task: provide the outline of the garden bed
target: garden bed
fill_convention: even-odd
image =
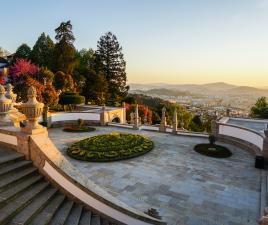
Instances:
[[[231,156],[232,154],[232,152],[227,148],[223,146],[214,144],[213,145],[209,144],[197,144],[194,148],[195,151],[203,155],[210,156],[208,157],[222,158],[226,158]]]
[[[139,135],[133,134],[119,133],[116,132],[108,134],[100,135],[91,137],[74,143],[67,148],[68,155],[76,159],[80,160],[96,162],[106,162],[127,159],[139,156],[144,154],[152,150],[154,146],[153,142],[149,138]]]
[[[63,131],[68,132],[91,132],[96,130],[96,128],[92,127],[86,127],[88,126],[80,127],[71,126],[69,127],[64,127]]]

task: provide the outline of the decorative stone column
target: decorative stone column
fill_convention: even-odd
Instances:
[[[166,112],[166,108],[164,106],[162,109],[162,116],[160,125],[159,130],[161,132],[166,132],[166,124],[167,126],[165,113]]]
[[[105,105],[104,107],[103,105],[101,111],[100,116],[100,120],[101,126],[106,126],[108,122],[107,114],[106,109]]]
[[[213,134],[216,138],[218,135],[219,130],[218,132],[219,127],[217,123],[217,117],[218,116],[214,115],[212,120],[211,123],[211,130],[212,136]]]
[[[139,129],[139,115],[138,108],[138,104],[136,104],[135,112],[134,117],[134,124],[133,128],[135,129]]]
[[[131,112],[130,115],[130,124],[134,124],[134,116],[135,118],[134,112]]]
[[[262,155],[264,158],[267,164],[268,160],[268,125],[267,125],[265,130],[264,131],[265,136],[263,140],[263,148]]]
[[[126,113],[126,106],[125,102],[122,102],[122,115],[123,117],[121,123],[126,124],[127,124]]]
[[[15,112],[19,111],[15,108],[14,109],[14,104],[16,104],[17,94],[16,95],[13,91],[13,86],[11,84],[7,84],[6,87],[6,89],[7,91],[5,96],[7,96],[5,97],[12,100],[12,103],[10,111],[15,111]]]
[[[30,134],[34,134],[41,133],[47,131],[47,129],[42,126],[38,123],[40,116],[42,116],[44,105],[43,103],[38,102],[36,98],[37,94],[35,87],[31,86],[28,90],[28,100],[27,102],[22,104],[22,110],[23,114],[25,114],[27,121],[27,122],[26,126],[22,128],[22,131],[25,133]]]
[[[9,112],[12,106],[12,100],[5,97],[6,93],[5,89],[3,85],[0,85],[0,125],[11,125],[12,123],[8,115]]]
[[[173,119],[172,128],[172,132],[175,134],[177,134],[177,128],[178,124],[177,115],[177,110],[175,107],[173,114]]]

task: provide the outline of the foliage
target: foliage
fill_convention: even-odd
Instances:
[[[152,123],[152,112],[149,108],[148,106],[142,105],[138,105],[139,117],[141,117],[142,124],[143,123],[148,123],[150,126]],[[130,113],[134,113],[135,112],[136,104],[126,104],[126,117],[127,121],[129,121],[131,120]]]
[[[85,97],[80,95],[78,94],[80,93],[64,92],[59,96],[59,104],[64,105],[72,105],[81,104],[85,102]]]
[[[208,157],[223,158],[231,157],[232,153],[230,150],[223,146],[218,145],[204,144],[197,144],[194,148],[195,151],[203,155],[210,156]]]
[[[91,132],[97,130],[93,127],[83,126],[82,127],[72,126],[68,126],[64,127],[63,131],[68,132],[78,133],[83,132]]]
[[[194,115],[190,122],[188,129],[195,132],[203,132],[205,128],[203,125],[203,123],[199,115],[195,115],[195,117]]]
[[[67,74],[72,74],[74,68],[77,62],[76,57],[76,50],[73,44],[74,40],[75,40],[74,36],[72,32],[72,26],[70,21],[66,21],[68,22],[62,22],[59,27],[55,29],[56,34],[55,38],[57,42],[54,49],[54,61],[55,65],[54,70],[57,71],[62,71]]]
[[[47,83],[48,84],[52,84],[54,79],[54,75],[55,76],[53,72],[51,71],[46,67],[41,67],[41,68],[37,76],[39,76],[36,78],[40,81],[39,82]]]
[[[268,117],[268,105],[266,99],[266,97],[261,97],[259,98],[258,98],[254,106],[251,107],[250,114],[253,117],[267,119]]]
[[[31,61],[40,66],[46,67],[51,69],[53,61],[52,60],[53,58],[54,44],[48,34],[46,37],[45,33],[42,33],[39,37],[38,39],[33,47],[31,54]]]
[[[17,59],[22,59],[29,60],[31,57],[30,58],[31,54],[31,48],[26,44],[24,43],[18,47],[13,57],[13,63],[16,62]]]
[[[44,101],[45,105],[49,106],[53,106],[57,105],[59,99],[56,91],[54,87],[51,83],[46,85],[45,84],[44,89],[42,93],[43,103]]]
[[[40,68],[29,61],[24,59],[17,59],[13,66],[11,66],[10,71],[10,80],[14,87],[14,91],[18,94],[18,100],[21,101],[26,101],[27,99],[27,91],[30,86],[34,86],[36,88],[37,92],[37,96],[38,100],[42,101],[43,100],[42,93],[44,90],[44,85],[37,80],[36,77],[40,70]]]
[[[130,87],[126,85],[126,63],[122,52],[122,48],[119,43],[115,35],[110,32],[108,32],[99,39],[96,54],[97,54],[96,58],[97,62],[99,62],[101,66],[101,70],[102,70],[108,83],[109,92],[110,94],[110,101],[113,105],[116,102],[121,102],[122,98],[126,95]]]
[[[59,71],[55,74],[54,79],[54,83],[53,83],[56,89],[56,90],[60,90],[64,92],[65,91],[73,91],[74,89],[74,85],[73,81],[72,76],[61,71]]]
[[[120,133],[115,132],[113,133],[95,136],[79,141],[71,145],[67,149],[67,154],[76,159],[88,161],[101,162],[113,161],[118,160],[126,159],[139,156],[144,154],[152,150],[154,146],[152,141],[148,138],[140,135]]]
[[[82,92],[86,99],[86,102],[90,101],[96,104],[101,105],[105,103],[105,101],[108,97],[108,84],[103,74],[97,74],[94,70],[88,69],[86,69],[85,72],[84,76],[85,78],[85,84]]]

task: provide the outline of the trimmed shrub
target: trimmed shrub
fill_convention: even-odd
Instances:
[[[72,105],[85,103],[85,97],[78,94],[80,93],[71,92],[66,92],[62,93],[59,97],[59,104],[64,105]]]

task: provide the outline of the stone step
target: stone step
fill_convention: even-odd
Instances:
[[[15,172],[18,170],[20,170],[24,168],[30,167],[32,164],[32,162],[31,161],[23,160],[22,161],[11,163],[13,164],[7,165],[4,167],[0,168],[0,176],[4,175],[8,173]]]
[[[13,188],[14,186],[14,185],[18,183],[23,179],[25,179],[30,176],[36,173],[37,173],[37,169],[33,167],[30,167],[17,172],[15,175],[14,173],[11,177],[9,174],[1,177],[0,182],[0,192],[4,190],[6,188],[10,187],[12,185]]]
[[[65,196],[59,193],[57,193],[52,199],[45,207],[41,212],[39,212],[29,224],[30,225],[48,225],[51,221],[53,217],[56,213],[59,208],[63,202],[65,198]]]
[[[83,209],[82,205],[76,204],[74,204],[70,213],[64,225],[77,225],[79,224],[80,216],[81,218],[82,209]]]
[[[36,215],[47,205],[48,201],[50,201],[58,190],[56,188],[50,187],[48,187],[44,190],[33,199],[32,202],[17,214],[14,216],[10,222],[10,225],[25,224],[29,223],[34,217]]]
[[[64,225],[65,221],[66,221],[71,210],[74,203],[73,201],[66,199],[64,201],[55,214],[51,220],[49,224],[50,225]]]
[[[8,221],[25,207],[31,202],[33,198],[34,198],[47,187],[49,186],[49,183],[44,181],[40,181],[29,188],[16,197],[16,198],[9,202],[4,206],[0,209],[0,224],[3,225],[5,224],[6,225]]]
[[[91,218],[91,222],[90,225],[101,225],[100,216],[95,214],[93,214]]]
[[[1,207],[9,201],[14,198],[23,191],[30,187],[34,184],[39,181],[43,178],[41,175],[34,175],[28,178],[27,178],[20,183],[17,183],[19,184],[13,186],[13,187],[6,190],[0,193],[0,207]]]
[[[0,157],[0,167],[2,167],[9,164],[19,161],[24,159],[24,156],[20,154],[18,154],[14,152],[14,155],[13,153],[11,154],[5,155]]]
[[[91,219],[91,211],[87,210],[84,208],[83,209],[82,213],[79,223],[79,225],[90,225]]]

